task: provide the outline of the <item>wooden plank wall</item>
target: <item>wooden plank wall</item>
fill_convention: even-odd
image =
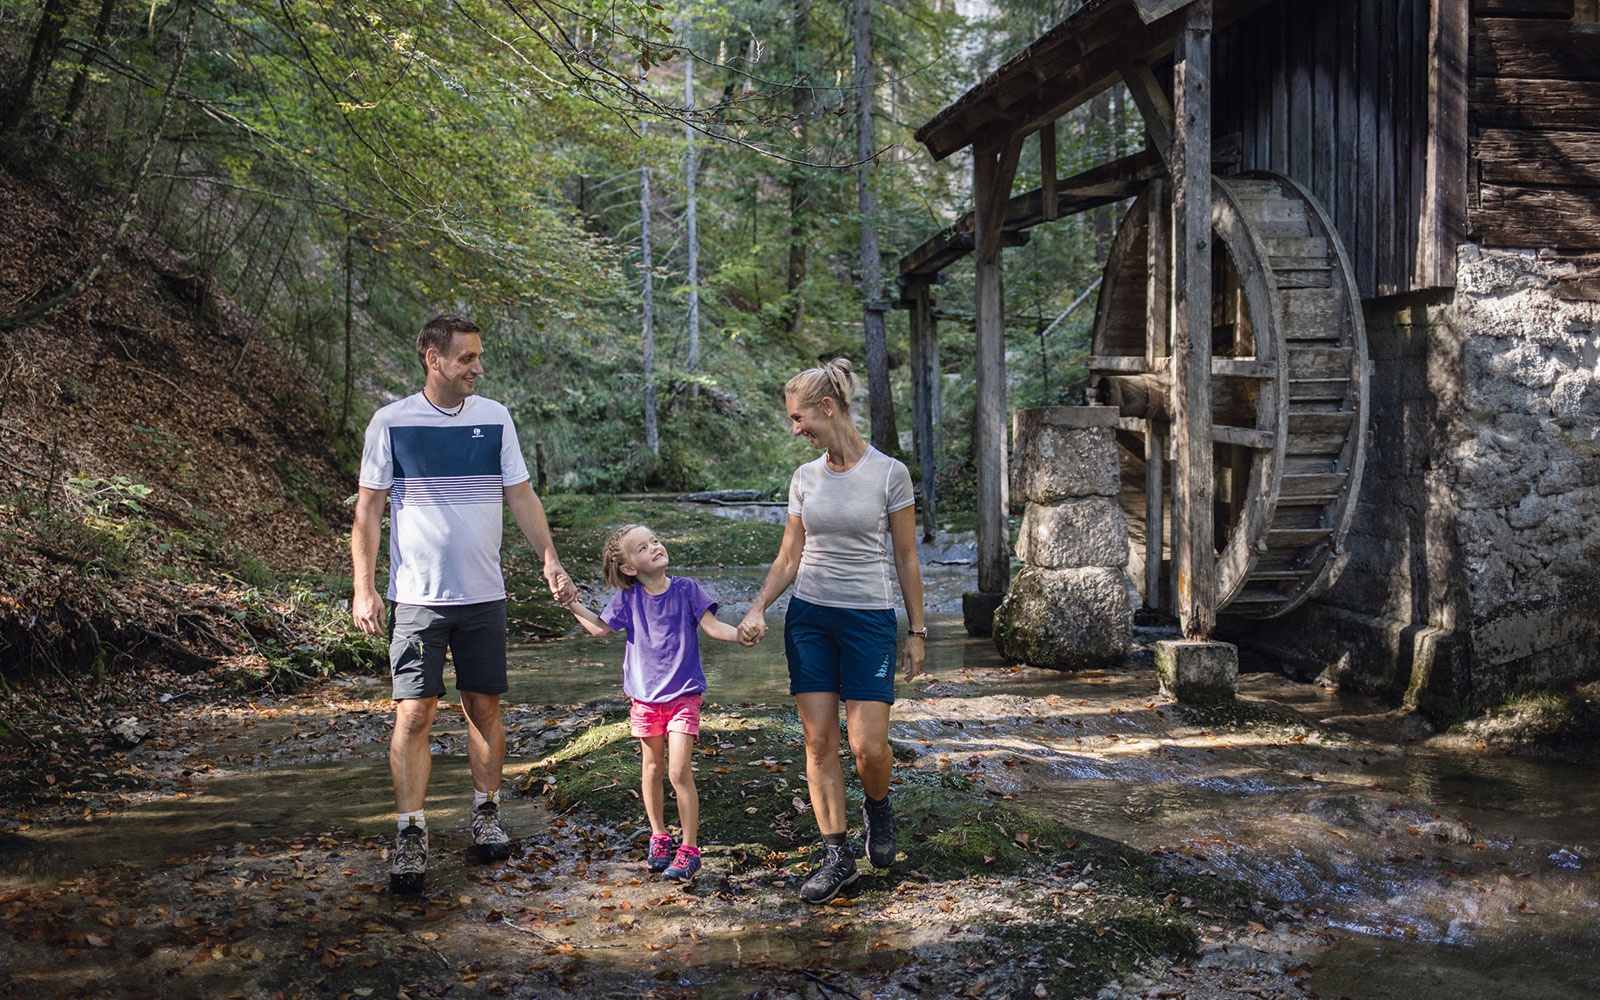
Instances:
[[[1242,170],[1267,169],[1288,175],[1309,188],[1329,212],[1351,257],[1363,298],[1414,290],[1421,238],[1428,134],[1430,0],[1344,0],[1316,3],[1280,0],[1216,35],[1214,134],[1241,133],[1243,140]]]
[[[1469,190],[1469,236],[1489,246],[1600,251],[1600,8],[1593,0],[1472,0],[1469,111],[1474,178]]]

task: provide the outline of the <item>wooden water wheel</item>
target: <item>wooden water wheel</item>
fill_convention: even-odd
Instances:
[[[1359,294],[1349,262],[1327,215],[1307,191],[1288,178],[1266,172],[1213,178],[1212,303],[1212,411],[1217,607],[1224,614],[1258,617],[1279,616],[1327,588],[1342,562],[1363,465],[1367,419],[1366,346]],[[1149,187],[1131,208],[1110,252],[1093,332],[1091,382],[1102,401],[1121,407],[1117,436],[1123,479],[1123,500],[1141,573],[1133,573],[1149,606],[1166,607],[1164,576],[1170,573],[1170,494],[1162,475],[1172,434],[1171,372],[1163,241],[1151,254],[1152,208],[1157,208],[1154,225],[1167,234],[1161,183]]]

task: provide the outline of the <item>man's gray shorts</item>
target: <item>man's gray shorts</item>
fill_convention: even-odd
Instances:
[[[394,604],[391,617],[390,652],[394,700],[436,697],[446,694],[443,673],[447,649],[453,660],[457,690],[488,694],[501,694],[508,690],[506,650],[507,634],[506,606],[504,600],[469,605],[433,606]]]

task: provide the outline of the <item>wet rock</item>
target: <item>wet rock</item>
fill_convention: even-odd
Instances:
[[[1092,567],[1058,570],[1029,566],[1019,573],[994,614],[994,638],[998,651],[1009,660],[1057,670],[1068,670],[1117,664],[1127,656],[1131,644],[1132,612],[1125,575],[1119,569]]]
[[[149,736],[150,728],[139,721],[137,717],[130,716],[115,720],[108,725],[108,730],[113,740],[120,746],[124,748],[131,748],[136,746]]]
[[[1238,651],[1236,646],[1222,642],[1180,641],[1158,641],[1155,652],[1156,670],[1161,692],[1165,696],[1179,701],[1195,703],[1215,703],[1231,701],[1236,694],[1238,678]]]

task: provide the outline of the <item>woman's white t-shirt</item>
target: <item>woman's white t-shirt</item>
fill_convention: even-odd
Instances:
[[[914,503],[910,474],[904,464],[870,446],[848,472],[839,473],[827,469],[826,454],[799,467],[792,476],[788,498],[788,515],[801,518],[806,534],[794,587],[794,596],[810,603],[830,607],[873,610],[894,608],[897,583],[887,516]]]

